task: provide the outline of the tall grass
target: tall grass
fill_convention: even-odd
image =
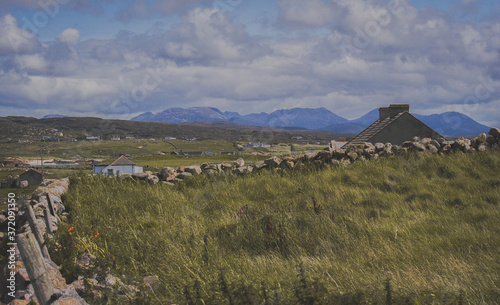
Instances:
[[[81,176],[73,178],[70,190],[64,199],[70,212],[69,225],[82,235],[98,231],[100,235],[92,240],[106,253],[97,255],[100,266],[105,266],[126,283],[139,282],[146,275],[158,275],[161,284],[153,291],[146,289],[134,300],[138,304],[152,302],[158,297],[163,303],[198,304],[479,304],[500,304],[500,156],[496,151],[469,155],[433,156],[414,156],[355,163],[351,166],[320,169],[308,167],[287,171],[265,171],[245,176],[194,177],[174,187],[148,185],[107,178]],[[75,275],[70,262],[84,251],[77,248],[68,255],[64,247],[70,247],[74,237],[61,229],[58,238],[64,250],[52,256],[65,263],[67,276]]]

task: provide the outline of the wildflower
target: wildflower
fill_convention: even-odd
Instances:
[[[74,227],[70,227],[68,230],[69,235],[72,235],[74,230],[75,230]]]

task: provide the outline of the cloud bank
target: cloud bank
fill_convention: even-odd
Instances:
[[[152,8],[159,14],[179,14],[181,21],[169,29],[139,33],[122,31],[114,37],[102,40],[80,40],[80,30],[69,27],[57,35],[53,41],[43,43],[35,36],[25,32],[14,17],[9,12],[0,17],[0,112],[12,114],[27,114],[39,116],[49,113],[127,118],[146,111],[160,111],[170,107],[213,106],[225,110],[249,113],[296,107],[325,107],[342,116],[355,119],[373,108],[392,103],[410,103],[414,112],[425,114],[448,111],[460,111],[488,125],[500,125],[498,114],[500,107],[500,19],[481,23],[458,21],[441,12],[413,7],[405,1],[361,1],[281,0],[276,4],[279,10],[271,32],[283,34],[255,35],[236,19],[213,6],[213,1],[161,1],[151,4],[139,1],[117,12],[116,18],[129,21],[150,16]],[[21,42],[13,45],[12,37],[22,37]],[[34,5],[34,0],[21,2],[26,6]]]

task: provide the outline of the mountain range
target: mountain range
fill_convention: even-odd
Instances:
[[[149,122],[158,122],[178,124],[197,122],[229,122],[244,125],[275,128],[320,130],[343,133],[359,133],[379,118],[378,109],[374,109],[358,119],[348,120],[336,114],[325,108],[298,108],[277,110],[270,113],[265,112],[242,115],[236,112],[223,112],[213,107],[193,107],[191,108],[171,108],[157,113],[147,112],[131,119],[132,121]],[[464,114],[457,112],[447,112],[439,114],[426,115],[412,114],[442,135],[455,137],[476,135],[488,131],[489,127],[481,124]]]

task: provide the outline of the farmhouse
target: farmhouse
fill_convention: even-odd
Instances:
[[[399,145],[406,141],[412,140],[413,137],[438,139],[442,136],[411,114],[409,112],[410,105],[406,104],[392,104],[388,107],[383,107],[379,108],[379,119],[353,138],[348,144],[362,144],[366,142],[377,143],[390,143]]]
[[[143,168],[134,164],[133,162],[128,159],[125,155],[121,155],[121,156],[108,165],[93,165],[93,174],[103,174],[109,176],[117,176],[121,174],[130,174],[141,173],[143,172]]]
[[[30,169],[19,176],[19,181],[27,181],[28,186],[40,185],[43,181],[43,174],[39,171],[34,169]]]

